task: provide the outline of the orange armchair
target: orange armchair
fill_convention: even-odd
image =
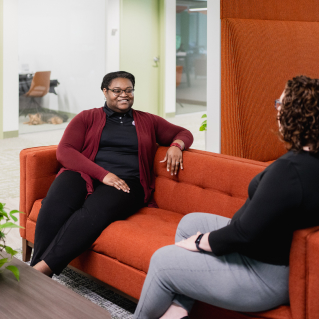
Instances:
[[[71,262],[71,266],[105,283],[135,301],[139,298],[152,254],[161,247],[174,243],[175,232],[179,222],[184,215],[196,211],[200,211],[230,217],[243,205],[247,196],[247,188],[251,179],[265,168],[267,164],[251,160],[201,151],[191,150],[184,152],[184,170],[177,176],[172,176],[167,173],[165,166],[159,162],[165,155],[167,147],[159,147],[154,162],[154,169],[156,177],[156,188],[154,196],[159,208],[144,208],[126,220],[115,222],[105,229],[90,249]],[[295,232],[290,257],[290,276],[289,289],[291,305],[283,306],[269,311],[257,313],[240,313],[215,307],[200,302],[196,302],[191,314],[192,319],[208,319],[212,318],[235,319],[314,319],[319,317],[319,305],[316,294],[319,290],[319,226]],[[20,210],[26,213],[20,217],[20,225],[26,228],[19,230],[23,241],[23,261],[29,260],[34,241],[35,226],[42,200],[45,196],[60,167],[56,159],[56,146],[23,149],[20,154]],[[122,241],[123,236],[129,240]],[[157,235],[153,236],[154,228]]]

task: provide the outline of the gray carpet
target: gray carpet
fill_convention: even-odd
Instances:
[[[52,279],[63,285],[96,304],[105,309],[108,310],[112,317],[112,319],[133,318],[133,314],[136,308],[136,304],[129,300],[109,290],[95,282],[76,272],[70,269],[66,268],[59,276],[54,275]],[[15,256],[17,259],[22,260],[21,250],[18,250],[21,252]]]

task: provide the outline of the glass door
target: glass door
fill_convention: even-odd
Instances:
[[[176,3],[176,114],[181,114],[198,112],[202,112],[206,111],[207,97],[207,37],[207,1],[195,1],[177,0]]]

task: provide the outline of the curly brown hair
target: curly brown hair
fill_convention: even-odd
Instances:
[[[280,130],[281,137],[286,144],[287,149],[298,152],[302,150],[304,146],[308,146],[310,152],[315,153],[319,152],[319,80],[310,78],[305,76],[298,76],[287,82],[281,107],[278,115],[278,119],[281,125]]]

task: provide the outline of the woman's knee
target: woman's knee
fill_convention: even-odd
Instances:
[[[180,248],[174,245],[169,245],[171,246],[165,246],[159,249],[153,254],[151,258],[149,270],[156,271],[162,270],[169,266],[173,259],[176,255],[176,249]]]
[[[206,215],[206,213],[189,213],[183,217],[179,223],[177,228],[175,240],[176,242],[189,237],[197,233],[198,230],[196,225],[201,218],[203,218],[203,215]]]
[[[87,192],[86,187],[86,183],[83,179],[79,173],[71,171],[65,171],[55,179],[51,185],[46,197],[42,202],[42,207],[44,206],[49,209],[51,208],[58,209],[68,206],[74,209],[78,209],[83,203],[85,199]]]

